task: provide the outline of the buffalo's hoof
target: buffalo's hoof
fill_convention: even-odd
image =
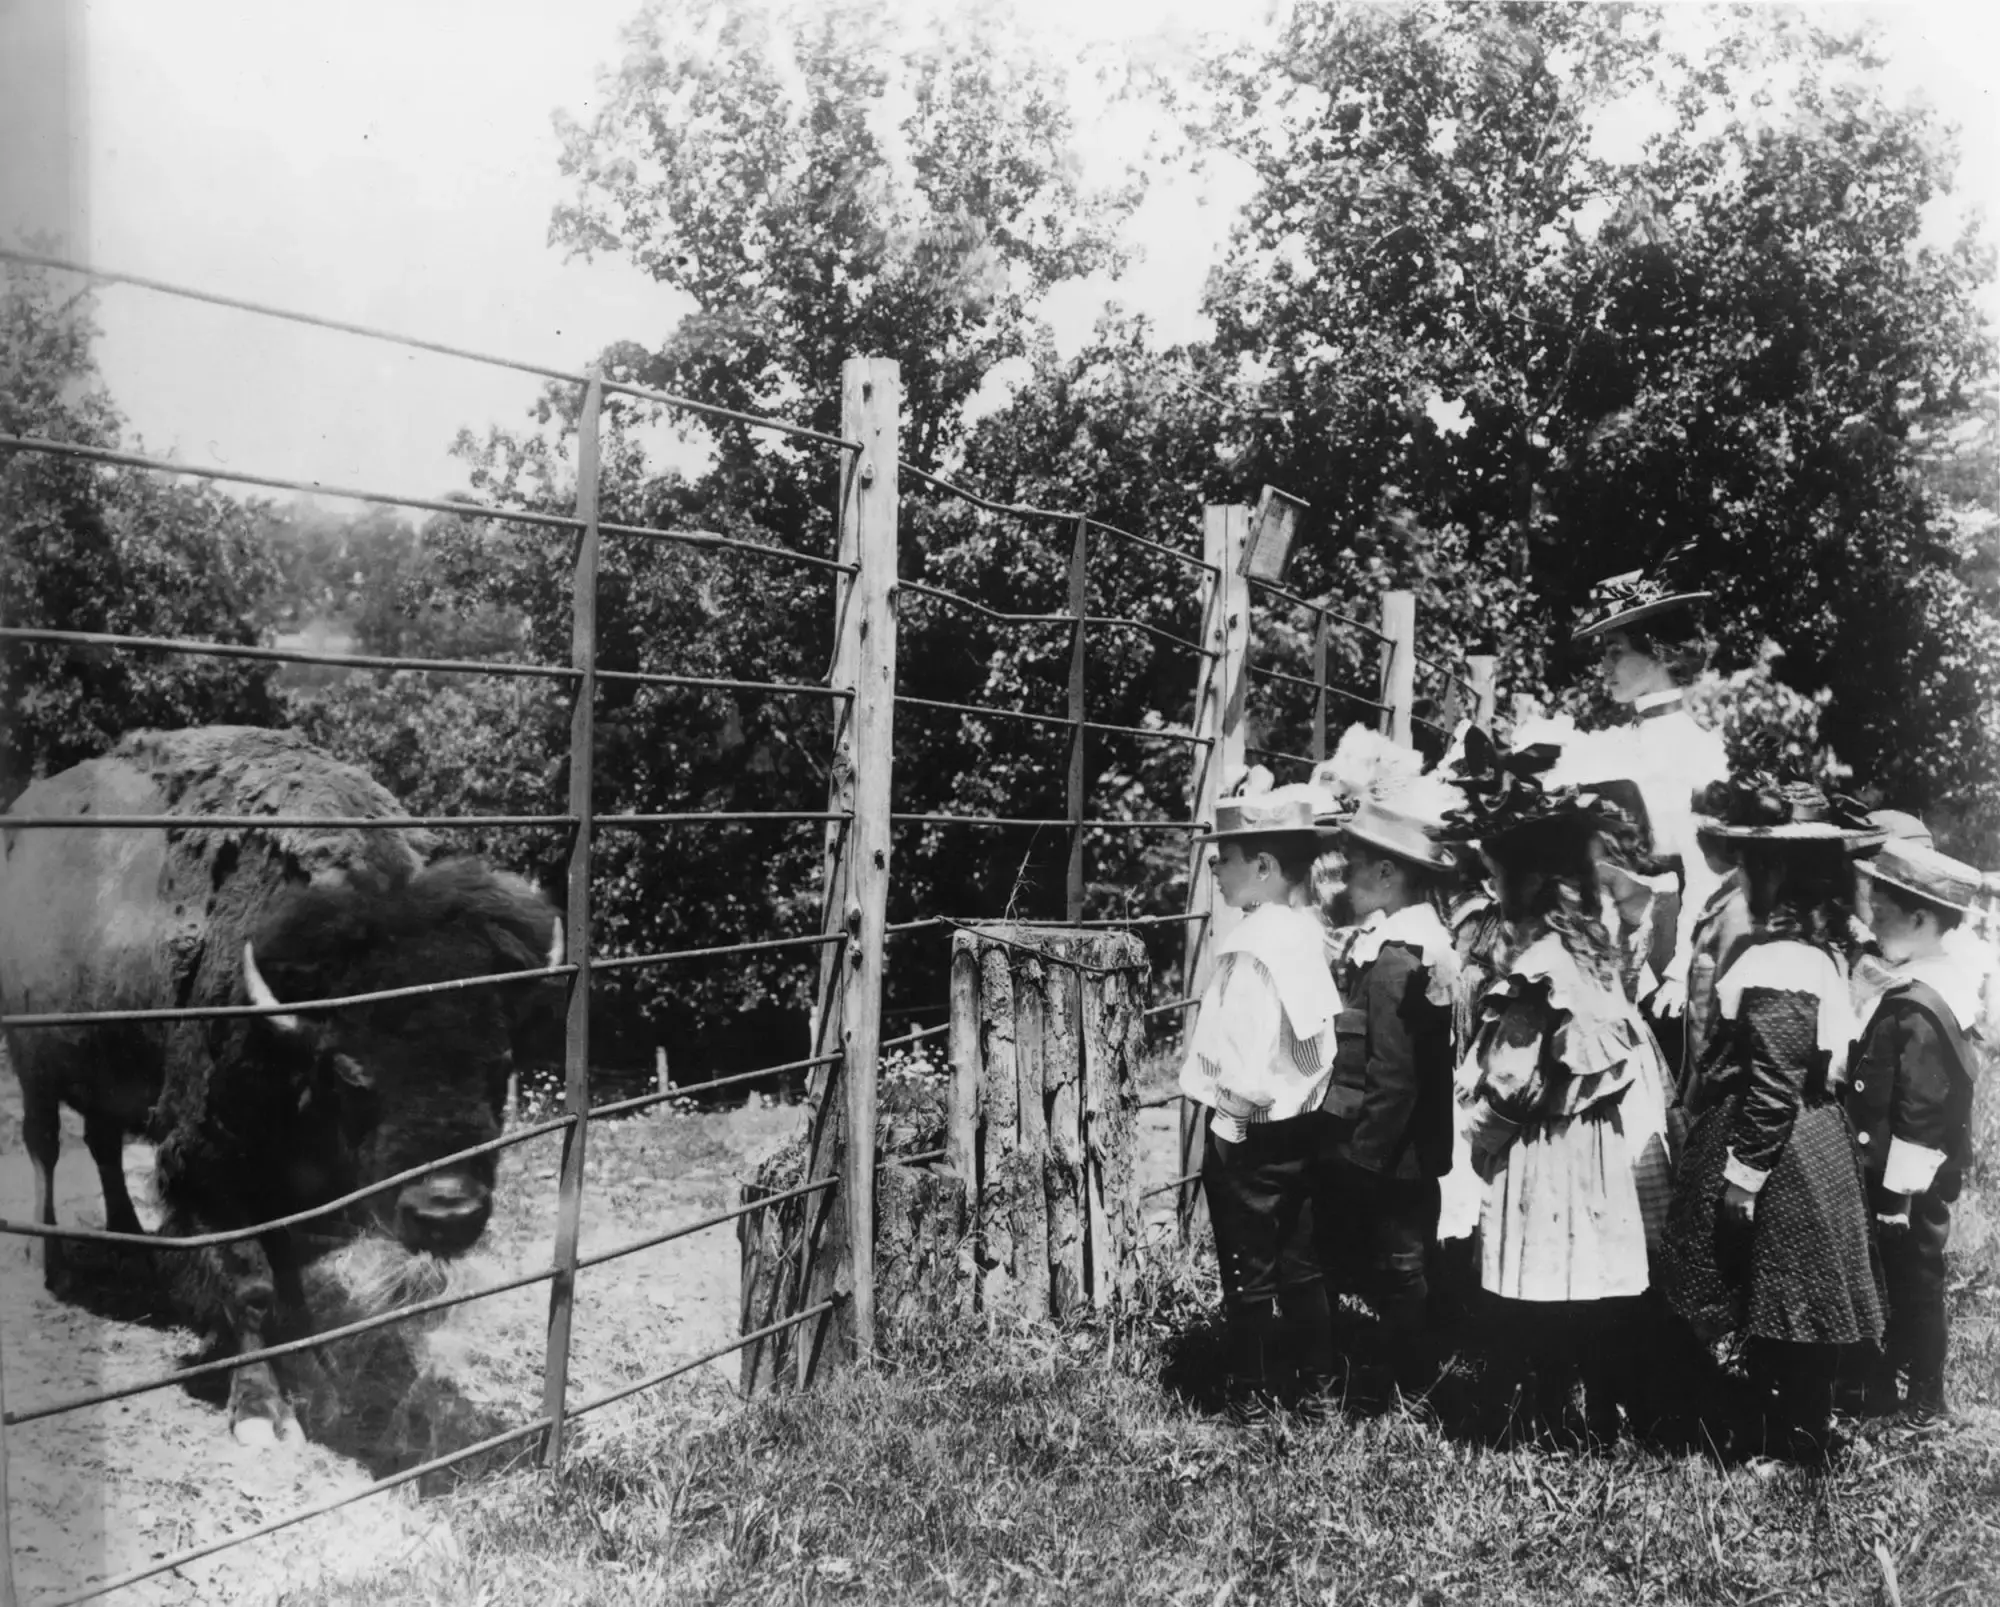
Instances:
[[[289,1407],[280,1407],[275,1416],[256,1415],[243,1417],[232,1424],[232,1436],[239,1445],[255,1449],[269,1448],[281,1441],[296,1441],[303,1438],[298,1420]]]

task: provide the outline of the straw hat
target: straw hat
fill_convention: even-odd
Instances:
[[[1870,812],[1867,818],[1871,827],[1884,833],[1886,841],[1904,841],[1917,843],[1925,847],[1934,847],[1934,835],[1919,817],[1906,811],[1891,809],[1878,809]]]
[[[1933,907],[1968,914],[1981,887],[1982,875],[1977,869],[1921,843],[1906,839],[1893,839],[1883,845],[1879,853],[1859,868],[1870,878]]]
[[[1781,781],[1761,772],[1714,783],[1694,797],[1695,813],[1708,817],[1701,828],[1708,834],[1730,840],[1787,842],[1838,841],[1856,849],[1881,843],[1886,835],[1853,800],[1832,796],[1810,783]]]
[[[1195,837],[1197,843],[1215,842],[1237,837],[1293,834],[1331,842],[1336,829],[1319,825],[1314,816],[1326,801],[1315,789],[1299,784],[1245,791],[1217,802],[1214,828]]]
[[[1704,590],[1673,592],[1664,581],[1646,578],[1643,571],[1636,570],[1604,579],[1592,588],[1587,604],[1593,616],[1573,631],[1573,640],[1589,640],[1614,630],[1631,627],[1668,611],[1687,608],[1711,599],[1714,593]]]
[[[1343,823],[1343,838],[1426,868],[1453,869],[1458,863],[1452,844],[1441,840],[1448,814],[1464,805],[1464,796],[1458,789],[1433,776],[1420,776],[1362,799],[1357,810]]]

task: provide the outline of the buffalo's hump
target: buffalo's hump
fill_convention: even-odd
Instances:
[[[279,891],[314,879],[359,872],[401,882],[417,871],[430,840],[409,830],[309,827],[5,832],[0,878],[0,1001],[8,1012],[230,1003],[238,992],[241,948]],[[214,727],[129,735],[104,756],[32,785],[14,807],[19,814],[313,815],[360,818],[394,817],[404,812],[393,796],[363,772],[334,759],[292,733],[254,728]]]
[[[384,952],[426,918],[478,939],[445,959],[445,970],[465,974],[540,965],[553,929],[553,912],[526,884],[473,861],[421,867],[433,840],[416,828],[292,827],[5,831],[0,819],[0,1008],[9,1013],[241,1004],[243,949],[249,939],[270,946],[272,966],[305,996],[335,994],[341,931],[360,939],[344,953]],[[405,813],[375,780],[288,732],[237,726],[129,735],[104,756],[32,785],[15,806],[17,814],[285,815],[382,819]],[[23,1028],[8,1033],[17,1074],[42,1081],[80,1109],[116,1110],[125,1124],[163,1138],[177,1125],[210,1117],[203,1095],[215,1062],[241,1052],[244,1024],[196,1021],[123,1027]]]

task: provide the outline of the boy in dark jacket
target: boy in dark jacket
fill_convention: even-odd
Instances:
[[[1891,971],[1853,1054],[1844,1099],[1868,1183],[1889,1295],[1889,1320],[1882,1353],[1866,1393],[1869,1410],[1893,1410],[1898,1370],[1908,1369],[1907,1420],[1925,1424],[1945,1414],[1944,1375],[1947,1347],[1944,1255],[1954,1201],[1971,1155],[1971,1107],[1976,1061],[1965,1031],[1978,1017],[1978,980],[1948,951],[1945,939],[1960,923],[1980,883],[1977,870],[1918,843],[1892,840],[1862,870],[1868,881],[1871,928]]]
[[[1337,977],[1342,1001],[1331,1081],[1321,1104],[1314,1214],[1323,1267],[1354,1267],[1391,1340],[1398,1384],[1414,1388],[1435,1368],[1428,1341],[1428,1260],[1436,1253],[1441,1178],[1451,1169],[1453,1145],[1452,1026],[1456,954],[1436,903],[1453,876],[1456,857],[1433,836],[1456,797],[1445,785],[1423,778],[1385,797],[1367,800],[1343,829],[1348,893],[1361,927]]]

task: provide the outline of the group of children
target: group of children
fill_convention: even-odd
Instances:
[[[1970,1150],[1972,1085],[1996,996],[1993,955],[1963,928],[1982,885],[1979,872],[1936,851],[1912,816],[1863,812],[1808,785],[1726,774],[1720,741],[1688,717],[1679,692],[1692,607],[1704,597],[1620,576],[1581,635],[1601,641],[1608,691],[1640,717],[1621,732],[1519,729],[1511,752],[1469,727],[1435,771],[1357,730],[1310,784],[1275,788],[1261,771],[1217,807],[1212,872],[1228,909],[1180,1077],[1183,1094],[1206,1109],[1203,1181],[1220,1265],[1231,1381],[1239,1401],[1325,1397],[1339,1375],[1330,1289],[1363,1294],[1379,1319],[1380,1366],[1406,1392],[1426,1389],[1444,1360],[1434,1281],[1442,1239],[1470,1228],[1487,1348],[1500,1377],[1542,1430],[1605,1435],[1687,1411],[1708,1344],[1736,1336],[1755,1409],[1744,1422],[1769,1450],[1817,1459],[1835,1443],[1835,1402],[1928,1423],[1944,1414],[1945,1239]]]

